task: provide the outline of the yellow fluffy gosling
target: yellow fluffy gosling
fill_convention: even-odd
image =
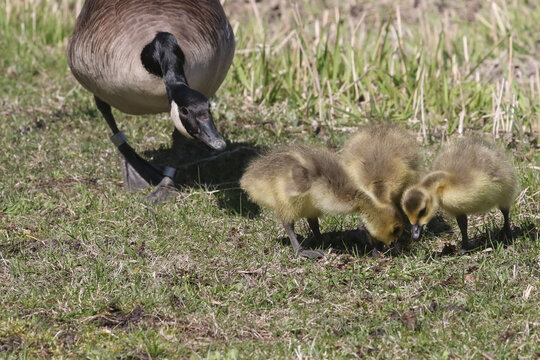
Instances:
[[[512,236],[509,217],[509,210],[517,192],[517,181],[514,169],[501,151],[493,143],[477,138],[460,138],[444,147],[434,162],[432,171],[423,177],[419,183],[406,190],[401,201],[402,207],[413,226],[412,237],[415,241],[420,238],[423,227],[432,218],[439,207],[456,218],[458,224],[462,234],[462,249],[467,250],[474,248],[474,244],[469,241],[467,233],[467,214],[482,213],[498,206],[504,217],[503,231],[509,241]]]
[[[337,156],[325,149],[300,145],[296,145],[278,149],[256,159],[250,163],[240,181],[241,186],[255,203],[273,209],[282,222],[288,234],[295,253],[305,257],[318,258],[323,256],[323,252],[301,249],[294,231],[294,221],[306,217],[315,237],[320,238],[318,219],[322,214],[342,214],[359,213],[371,235],[383,242],[388,244],[396,240],[402,233],[401,215],[391,206],[377,203],[372,196],[355,186],[344,170]]]
[[[399,206],[401,198],[405,188],[415,183],[418,179],[420,168],[420,157],[419,147],[414,138],[403,129],[397,126],[385,125],[376,125],[374,126],[364,126],[346,142],[342,155],[343,163],[348,174],[358,186],[374,195],[378,201]]]
[[[389,125],[367,125],[361,127],[356,134],[349,138],[345,144],[342,156],[342,160],[346,171],[357,186],[372,194],[378,202],[393,206],[399,210],[401,197],[406,187],[410,186],[418,180],[420,168],[420,157],[419,147],[415,139],[403,129],[397,126]],[[363,223],[358,227],[363,229]],[[378,253],[375,247],[374,254]]]

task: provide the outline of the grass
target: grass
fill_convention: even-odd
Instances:
[[[538,238],[540,182],[538,142],[540,89],[537,35],[540,31],[540,7],[524,0],[481,2],[419,2],[417,7],[401,2],[286,1],[250,2],[226,0],[224,4],[237,36],[237,53],[232,67],[213,104],[215,122],[230,142],[229,155],[183,167],[178,191],[170,202],[155,206],[146,205],[140,193],[126,193],[122,188],[118,155],[107,139],[108,131],[89,95],[71,76],[63,53],[82,1],[0,1],[0,135],[4,148],[0,156],[0,358],[63,358],[116,359],[237,358],[532,358],[540,356],[540,245]],[[522,191],[513,209],[514,243],[506,247],[495,243],[466,255],[438,255],[445,243],[459,243],[456,221],[441,217],[447,224],[401,255],[386,254],[375,260],[354,243],[355,217],[328,217],[322,224],[328,256],[318,262],[295,259],[283,231],[270,212],[255,208],[238,189],[240,170],[257,150],[293,141],[324,144],[338,151],[344,140],[360,122],[397,122],[417,134],[429,161],[442,141],[462,133],[489,134],[507,146],[518,171]],[[119,123],[136,148],[159,164],[174,160],[179,166],[211,156],[206,149],[189,143],[185,153],[170,155],[172,124],[166,116],[138,117],[118,114]],[[500,215],[494,212],[471,219],[470,234],[489,243],[502,223]],[[306,223],[297,230],[307,237]],[[314,119],[321,133],[313,132]]]

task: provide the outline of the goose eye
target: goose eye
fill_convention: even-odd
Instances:
[[[424,216],[426,212],[426,208],[425,207],[419,212],[418,216],[421,217],[423,217]]]
[[[186,107],[182,107],[181,106],[180,111],[183,114],[181,115],[188,116],[189,112],[187,108]]]

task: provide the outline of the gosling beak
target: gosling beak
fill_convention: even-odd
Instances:
[[[215,126],[211,117],[209,120],[199,121],[199,131],[197,134],[193,134],[193,136],[207,145],[211,148],[218,151],[222,151],[227,147],[225,142],[218,132]]]
[[[423,226],[422,226],[417,223],[412,225],[412,232],[411,236],[412,240],[416,241],[419,240],[422,234],[423,230]]]

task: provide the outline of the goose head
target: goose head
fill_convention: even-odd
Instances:
[[[438,207],[437,198],[425,189],[421,187],[414,187],[406,190],[402,197],[401,204],[404,211],[412,225],[412,240],[419,240],[422,234],[424,226],[432,219],[436,212]]]
[[[171,110],[171,117],[176,128],[185,136],[192,139],[198,139],[213,149],[219,151],[224,150],[227,145],[216,129],[210,110],[210,105],[208,99],[201,93],[183,84],[171,86],[167,88]]]

